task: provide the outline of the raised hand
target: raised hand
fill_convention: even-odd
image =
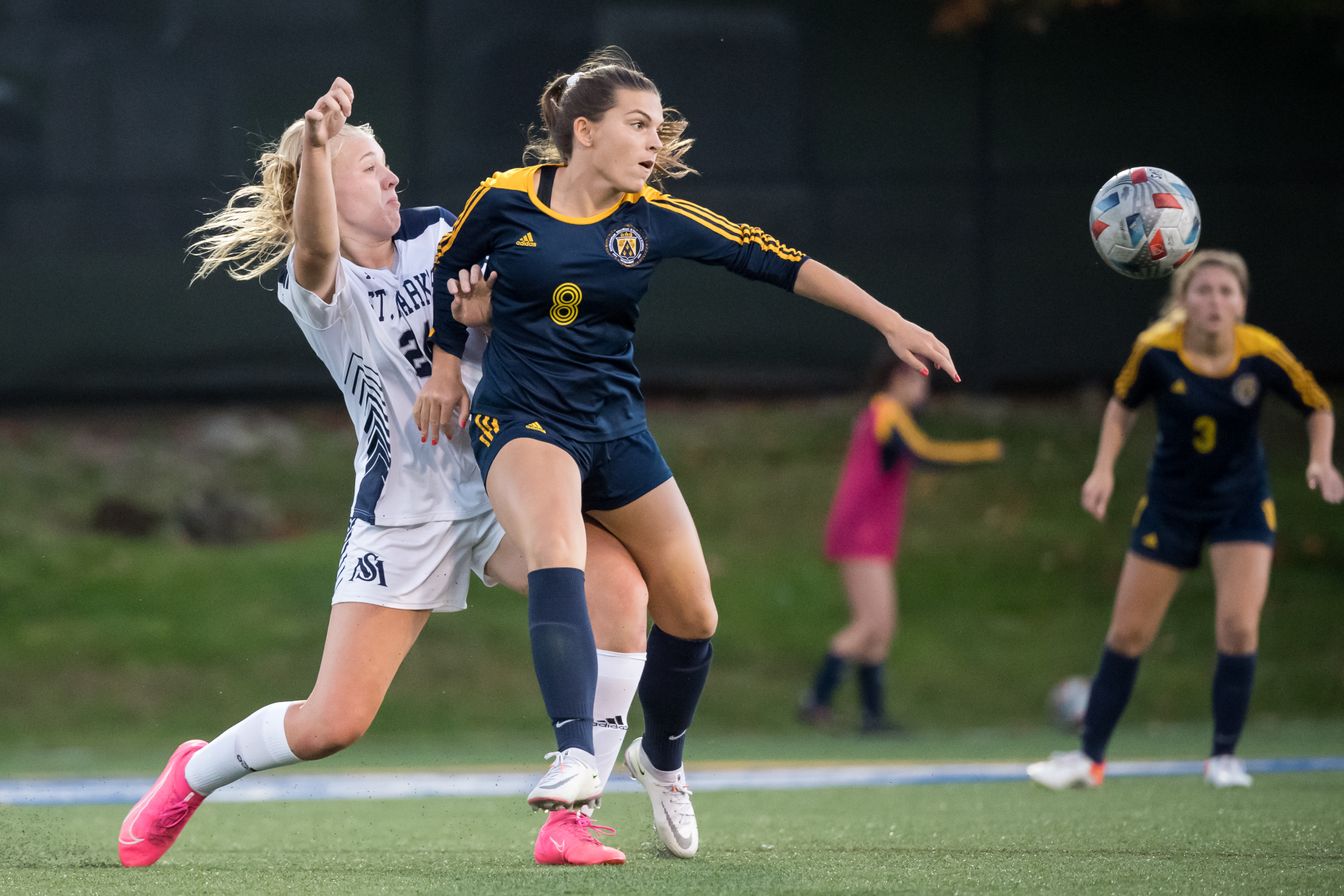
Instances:
[[[310,145],[317,147],[325,146],[329,140],[338,135],[351,114],[354,95],[353,89],[345,79],[338,76],[333,82],[330,89],[305,114],[305,138]]]

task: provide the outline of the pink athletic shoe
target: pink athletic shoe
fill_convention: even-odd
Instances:
[[[580,811],[560,809],[550,812],[546,822],[539,831],[534,850],[535,862],[545,865],[595,865],[604,864],[617,865],[625,863],[626,857],[622,851],[605,845],[600,842],[594,832],[606,835],[615,833],[614,828],[593,824],[587,815]]]
[[[202,740],[190,740],[179,745],[170,758],[165,768],[148,793],[135,804],[122,823],[118,844],[119,857],[122,865],[128,867],[151,866],[170,848],[205,797],[190,789],[185,778],[185,766],[192,755],[207,744]]]

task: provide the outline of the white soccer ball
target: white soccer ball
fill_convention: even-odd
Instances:
[[[1138,167],[1121,171],[1105,183],[1097,193],[1091,206],[1089,225],[1094,246],[1107,265],[1117,272],[1136,279],[1155,279],[1168,276],[1194,253],[1200,236],[1201,224],[1200,212],[1193,193],[1180,178],[1160,168]]]
[[[1070,676],[1057,683],[1051,690],[1049,696],[1049,708],[1052,720],[1056,726],[1075,733],[1081,728],[1089,697],[1091,683],[1089,678],[1081,676]]]

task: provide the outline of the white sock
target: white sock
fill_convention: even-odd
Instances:
[[[289,747],[284,731],[285,711],[297,701],[270,704],[260,709],[225,731],[191,757],[184,770],[187,783],[195,791],[204,796],[253,772],[294,764],[300,761]]]
[[[628,729],[628,716],[646,660],[646,653],[620,653],[598,649],[597,653],[598,663],[598,675],[594,703],[594,741],[596,765],[604,790],[615,765]]]

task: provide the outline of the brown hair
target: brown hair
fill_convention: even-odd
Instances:
[[[574,73],[557,75],[546,85],[539,100],[542,127],[530,129],[523,160],[555,164],[567,164],[573,153],[573,123],[580,117],[598,122],[615,104],[616,91],[623,88],[659,94],[657,86],[643,73],[624,50],[616,46],[608,46],[589,55]],[[662,143],[649,181],[656,183],[665,178],[676,179],[696,171],[682,160],[694,141],[682,136],[689,123],[674,108],[666,107],[658,133]]]
[[[1209,265],[1217,265],[1230,271],[1238,279],[1244,297],[1249,299],[1249,274],[1247,265],[1241,254],[1231,251],[1210,249],[1197,252],[1173,273],[1170,283],[1170,288],[1161,308],[1159,319],[1173,323],[1182,323],[1185,319],[1184,298],[1190,282],[1199,268]]]

